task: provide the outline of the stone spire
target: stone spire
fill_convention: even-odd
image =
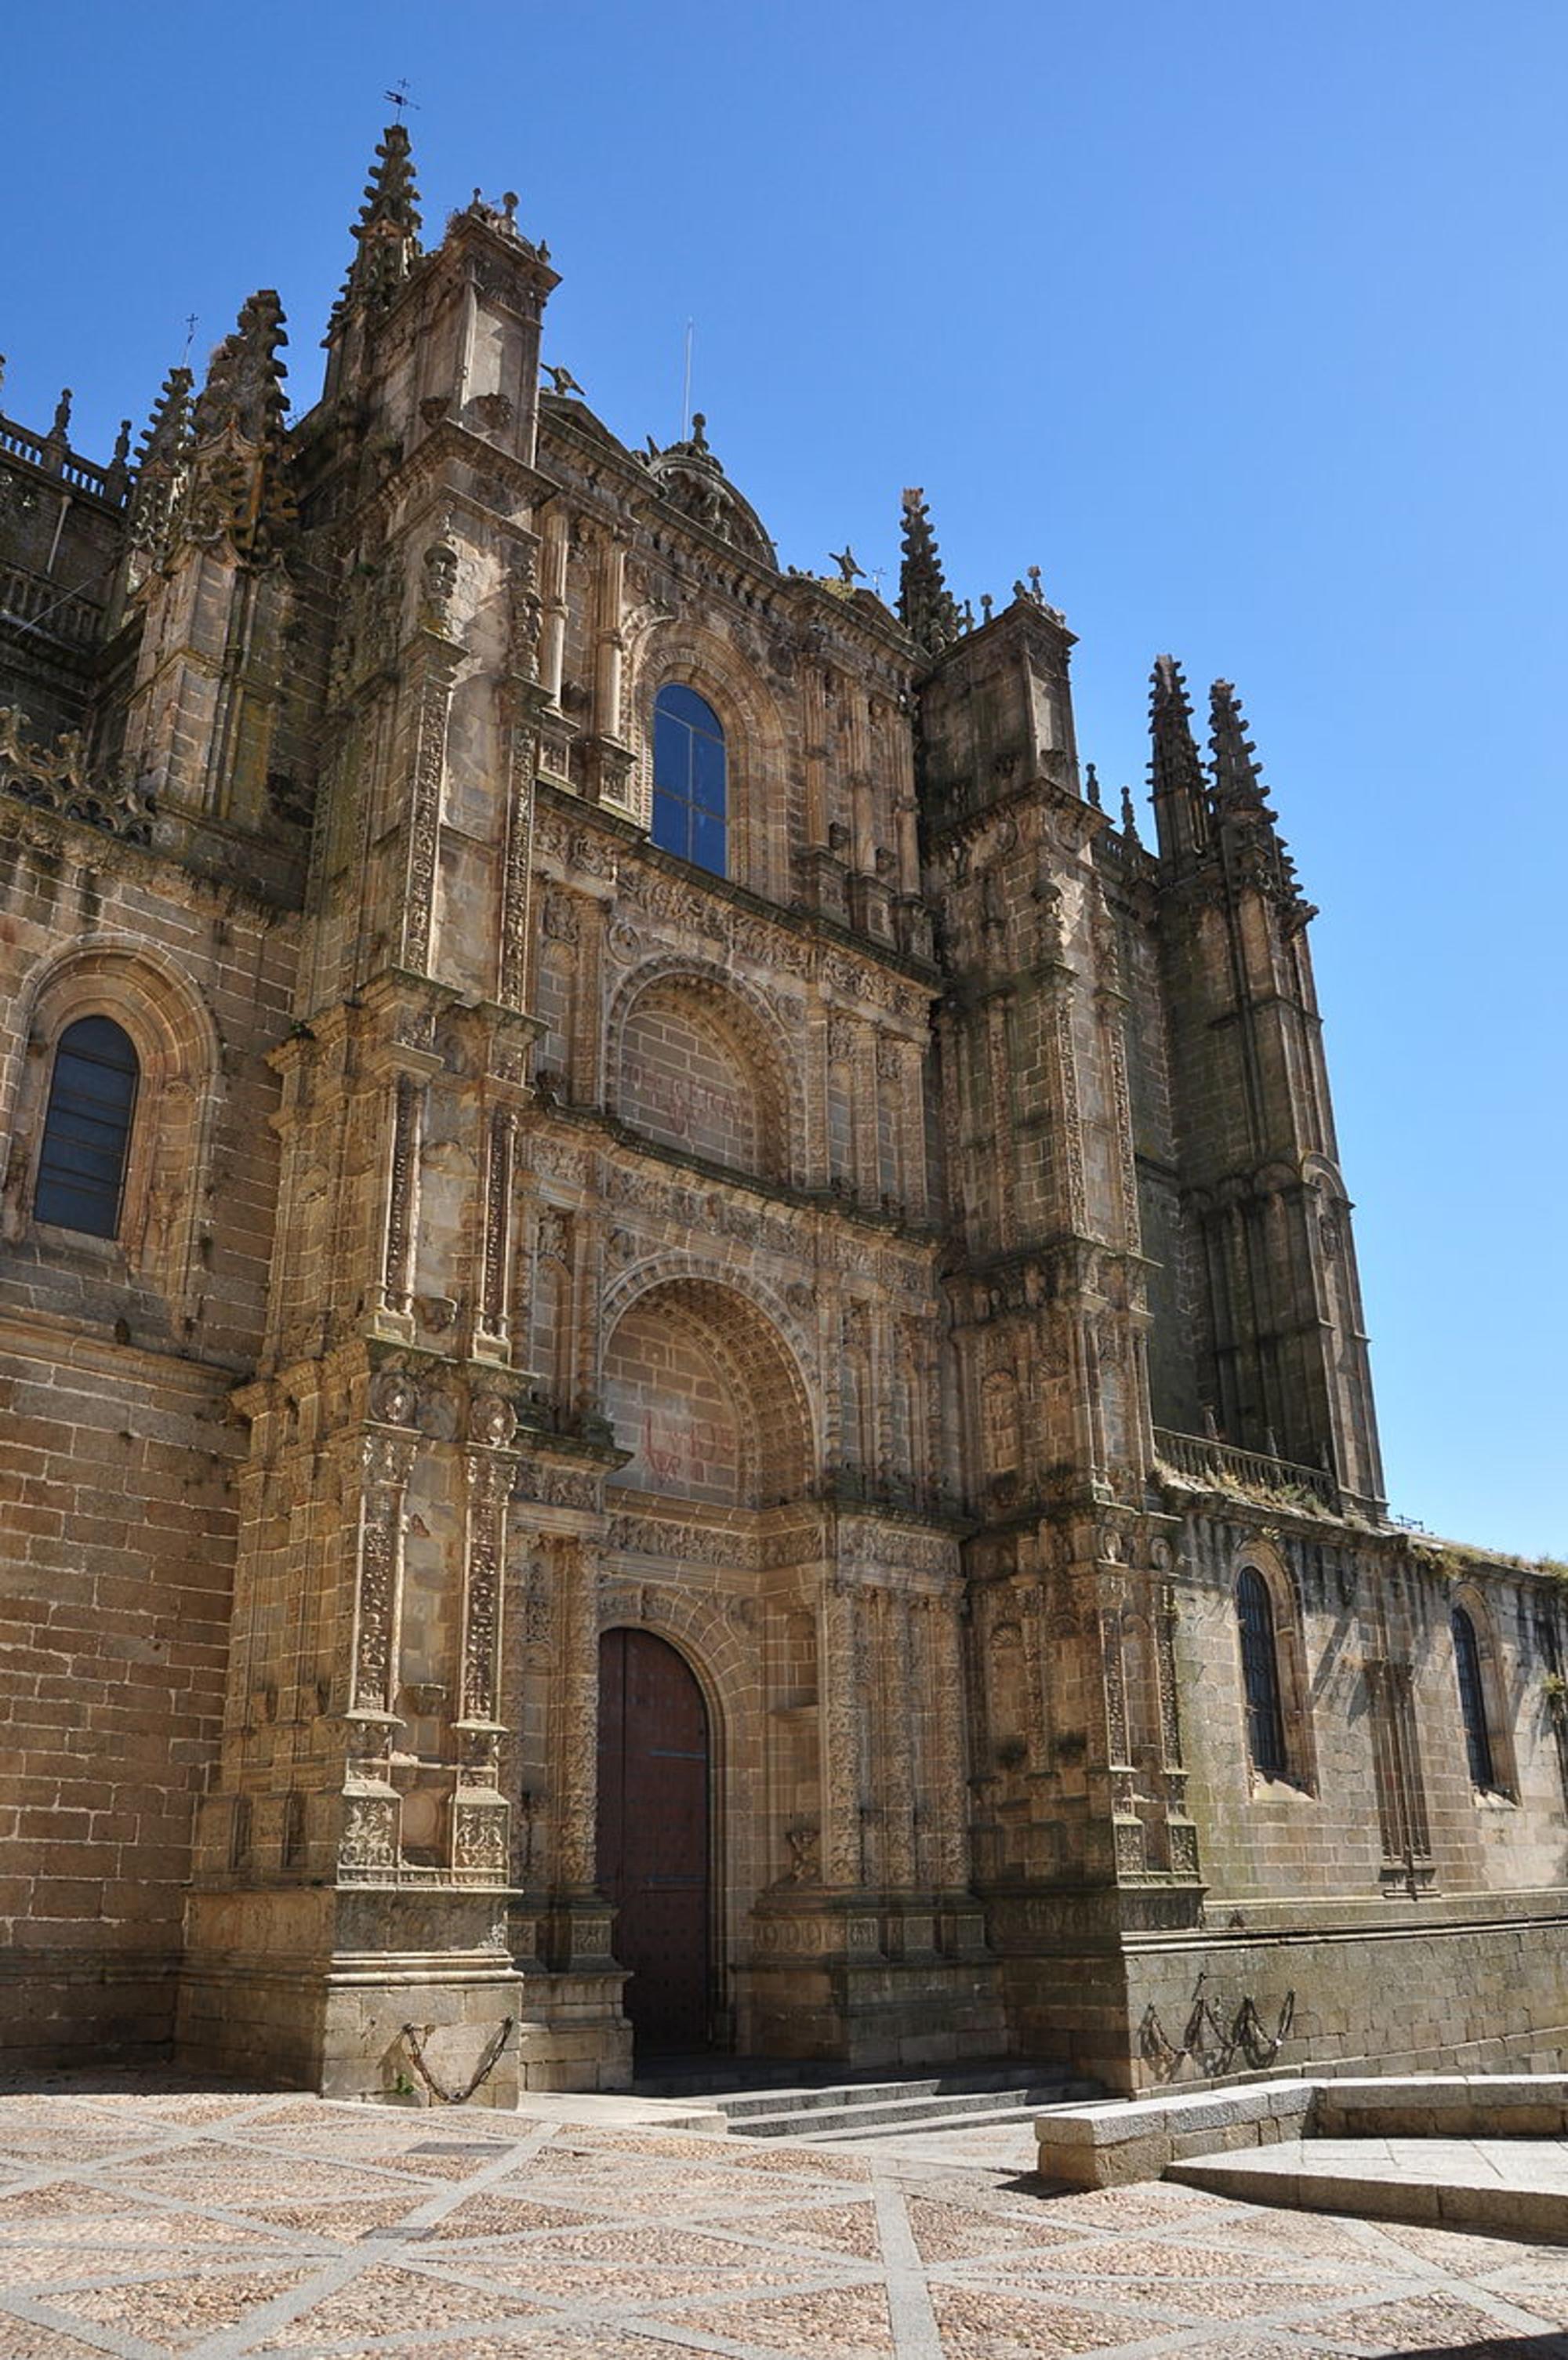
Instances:
[[[1209,834],[1206,781],[1192,729],[1192,710],[1181,666],[1173,657],[1164,653],[1156,659],[1151,678],[1150,717],[1151,739],[1150,780],[1160,850],[1167,858],[1196,850],[1205,843]]]
[[[408,126],[400,120],[387,126],[377,148],[358,221],[351,230],[357,247],[337,307],[340,311],[358,300],[378,307],[385,304],[408,276],[412,264],[419,257],[420,223]]]
[[[270,554],[278,529],[291,519],[294,507],[286,486],[286,398],[279,348],[287,343],[282,308],[276,291],[265,289],[249,297],[241,309],[236,328],[216,349],[192,414],[193,454],[180,526],[189,538],[211,543],[227,537],[240,555],[256,560]]]
[[[958,605],[947,589],[934,534],[921,487],[910,487],[903,492],[904,521],[898,611],[905,627],[913,638],[935,655],[959,636],[962,625]]]

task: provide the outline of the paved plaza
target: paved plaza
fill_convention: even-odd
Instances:
[[[100,2081],[0,2094],[0,2360],[355,2360],[416,2353],[423,2360],[495,2360],[519,2354],[584,2360],[669,2360],[723,2354],[735,2360],[1050,2360],[1050,2355],[1200,2354],[1220,2360],[1381,2354],[1568,2355],[1568,2246],[1257,2206],[1194,2189],[1151,2182],[1094,2192],[1053,2191],[1030,2176],[1034,2142],[1028,2124],[854,2146],[805,2147],[693,2134],[677,2110],[595,2100],[538,2100],[515,2115],[372,2109],[310,2097]]]

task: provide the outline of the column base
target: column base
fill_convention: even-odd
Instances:
[[[188,1902],[186,1953],[177,2009],[176,2054],[199,2070],[310,2089],[326,2097],[510,2108],[517,2103],[525,1985],[506,1949],[500,1896],[475,1892],[315,1889],[197,1893]]]

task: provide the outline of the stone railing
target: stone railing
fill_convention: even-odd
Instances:
[[[1322,1469],[1296,1464],[1268,1454],[1245,1450],[1210,1437],[1183,1435],[1155,1426],[1154,1440],[1157,1457],[1177,1473],[1201,1483],[1228,1483],[1274,1493],[1306,1491],[1334,1510],[1339,1507],[1339,1488],[1334,1477]]]
[[[14,708],[0,707],[0,792],[137,844],[150,843],[155,805],[151,792],[109,777],[91,777],[87,771],[85,744],[78,733],[67,732],[51,746],[38,745],[24,738],[25,717]]]
[[[0,622],[17,624],[74,644],[91,645],[99,635],[103,609],[99,605],[75,592],[62,591],[57,583],[16,566],[0,570]]]
[[[19,459],[42,472],[114,507],[123,505],[128,480],[128,470],[122,464],[110,471],[78,456],[60,436],[41,436],[0,414],[0,456]]]

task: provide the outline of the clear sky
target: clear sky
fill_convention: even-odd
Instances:
[[[1109,788],[1143,787],[1148,668],[1169,647],[1200,694],[1216,673],[1236,680],[1306,890],[1358,1241],[1393,1507],[1444,1533],[1568,1558],[1565,1339],[1563,825],[1568,505],[1563,469],[1568,7],[1553,0],[812,0],[456,7],[430,0],[281,0],[247,9],[99,4],[10,12],[3,50],[8,227],[0,264],[1,408],[45,425],[62,382],[77,388],[75,442],[104,457],[122,413],[140,423],[194,313],[199,364],[256,285],[282,291],[297,406],[315,398],[320,337],[391,84],[406,77],[428,235],[474,190],[520,191],[519,221],[562,269],[545,343],[625,440],[679,431],[685,322],[694,321],[694,393],[716,451],[794,563],[822,569],[844,541],[893,587],[901,486],[925,486],[955,590],[1001,598],[1031,562],[1074,627],[1080,744]]]

